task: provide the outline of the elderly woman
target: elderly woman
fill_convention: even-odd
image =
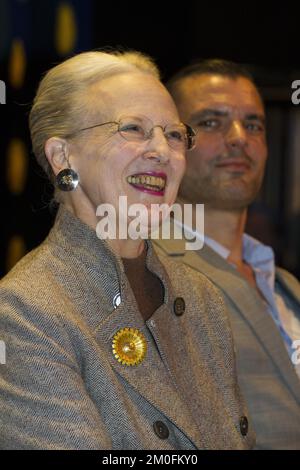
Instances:
[[[236,382],[231,334],[223,303],[217,291],[205,278],[188,268],[157,257],[150,242],[140,237],[121,236],[119,226],[115,235],[104,240],[104,231],[99,230],[99,207],[114,207],[118,220],[133,220],[119,208],[120,196],[126,196],[128,207],[140,202],[151,215],[151,204],[173,204],[185,166],[185,152],[192,144],[192,131],[180,122],[173,101],[160,81],[154,63],[140,54],[91,52],[77,55],[50,70],[41,82],[30,115],[30,127],[35,155],[56,186],[55,195],[60,204],[54,226],[44,242],[21,260],[1,282],[0,338],[6,345],[6,364],[0,365],[0,447],[6,449],[247,449],[253,446],[253,435]]]

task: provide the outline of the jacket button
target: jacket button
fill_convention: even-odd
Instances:
[[[177,297],[174,302],[174,307],[173,305],[174,312],[176,316],[181,316],[185,311],[185,302],[183,298],[181,297]]]
[[[113,306],[115,310],[121,303],[121,295],[122,294],[118,293],[114,296],[113,301]]]
[[[240,429],[242,436],[246,436],[248,432],[248,426],[249,428],[248,421],[248,420],[246,416],[242,416],[240,419]]]
[[[161,439],[167,439],[169,436],[169,430],[167,426],[161,421],[156,421],[155,423],[154,421],[153,427],[155,434]]]

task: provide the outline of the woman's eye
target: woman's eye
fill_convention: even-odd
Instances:
[[[140,125],[132,123],[128,123],[130,124],[125,124],[120,127],[120,131],[123,132],[141,133],[143,133],[144,132],[142,127]]]
[[[185,138],[182,132],[175,130],[168,132],[166,135],[168,139],[171,139],[180,141],[184,141]]]

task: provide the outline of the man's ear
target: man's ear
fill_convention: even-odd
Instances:
[[[47,159],[52,169],[55,176],[62,170],[69,167],[68,156],[68,143],[64,139],[56,137],[51,137],[46,141],[44,149]]]

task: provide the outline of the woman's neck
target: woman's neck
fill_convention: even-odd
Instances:
[[[135,258],[139,256],[143,251],[145,246],[145,242],[143,239],[139,239],[133,240],[128,236],[126,239],[110,238],[105,239],[112,250],[117,255],[122,258]],[[72,201],[63,201],[66,208],[87,225],[97,232],[97,225],[99,222],[99,217],[96,216],[96,211],[94,207],[90,204],[79,204],[81,205],[69,203]]]
[[[106,241],[110,247],[116,254],[122,258],[136,258],[141,255],[145,247],[145,241],[142,239],[134,240],[128,239],[124,240],[116,239],[115,240],[107,239]]]

